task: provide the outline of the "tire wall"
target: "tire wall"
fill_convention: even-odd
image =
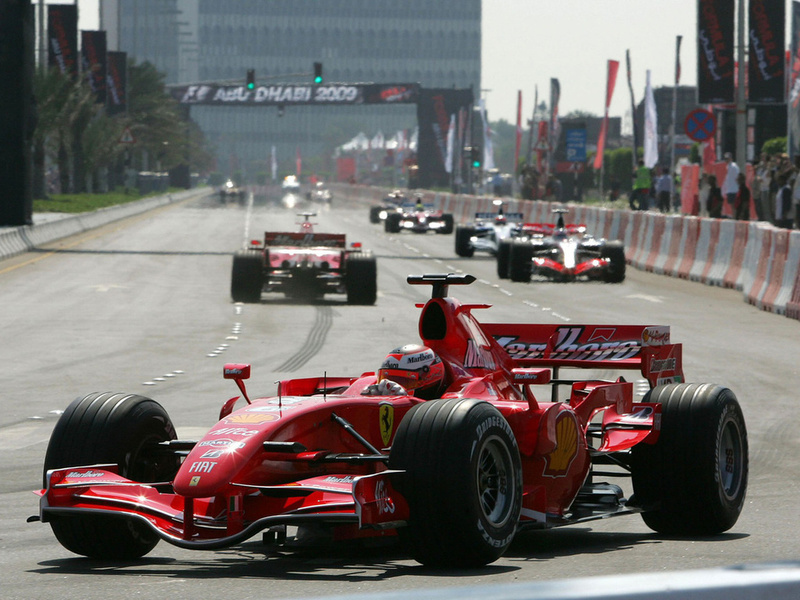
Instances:
[[[609,239],[619,239],[624,242],[627,262],[634,268],[714,286],[732,288],[742,293],[743,300],[763,310],[800,320],[800,232],[777,228],[764,222],[717,219],[605,208],[566,203],[571,213],[567,220],[585,224],[589,233]],[[459,195],[442,192],[423,192],[424,200],[439,209],[453,214],[457,225],[473,220],[475,212],[492,211],[491,198],[484,196]],[[526,222],[553,222],[552,209],[565,204],[552,202],[505,199],[507,212],[522,212]],[[389,193],[390,189],[366,186],[336,185],[343,196],[368,203],[378,202]]]

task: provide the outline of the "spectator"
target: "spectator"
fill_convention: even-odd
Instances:
[[[751,193],[746,184],[746,174],[740,173],[737,179],[739,190],[736,197],[734,208],[734,218],[738,220],[749,220],[750,211]]]
[[[778,184],[781,186],[776,197],[775,208],[775,226],[784,228],[791,229],[794,221],[792,198],[792,189],[785,174],[780,174],[778,177]]]
[[[708,175],[708,182],[709,186],[707,198],[707,209],[710,218],[722,218],[722,213],[723,199],[721,191],[717,184],[716,176],[712,175]]]
[[[640,159],[636,170],[633,175],[634,181],[633,188],[633,192],[630,199],[630,206],[631,210],[646,210],[648,207],[648,197],[652,183],[651,173],[649,168],[644,165],[644,161]]]
[[[722,192],[728,203],[732,207],[735,201],[736,196],[738,192],[738,187],[737,179],[740,171],[738,165],[732,160],[732,154],[728,152],[724,156],[727,166],[726,175],[722,187]]]
[[[657,196],[657,204],[661,213],[668,213],[670,210],[670,203],[671,181],[669,172],[669,168],[664,167],[661,175],[656,179],[655,189]]]

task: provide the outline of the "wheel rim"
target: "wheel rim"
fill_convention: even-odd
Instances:
[[[724,425],[721,433],[720,446],[718,458],[718,476],[723,493],[728,499],[732,499],[739,493],[744,465],[744,458],[740,431],[736,423],[729,419]]]
[[[493,436],[485,441],[478,455],[476,479],[479,504],[484,517],[493,527],[502,527],[508,520],[511,514],[515,487],[515,476],[512,457],[507,447],[500,438]]]

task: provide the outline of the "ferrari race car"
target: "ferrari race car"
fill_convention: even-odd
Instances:
[[[501,241],[513,239],[521,234],[523,217],[522,213],[507,213],[503,211],[502,201],[496,200],[492,203],[499,208],[496,213],[486,212],[476,212],[474,222],[464,225],[457,226],[455,230],[455,251],[458,256],[465,257],[472,257],[475,251],[487,252],[496,256]]]
[[[218,422],[199,440],[180,440],[165,409],[154,400],[133,394],[95,392],[72,402],[57,422],[46,450],[39,516],[30,519],[49,523],[59,542],[73,553],[105,559],[134,559],[149,553],[160,539],[185,549],[217,549],[236,545],[264,531],[264,542],[290,545],[304,539],[367,540],[400,538],[415,559],[430,566],[471,567],[488,564],[502,555],[518,531],[556,527],[638,512],[651,529],[667,535],[710,537],[732,528],[742,510],[748,479],[748,442],[743,414],[733,391],[720,385],[684,383],[681,345],[672,343],[666,326],[479,323],[473,313],[490,305],[461,303],[447,293],[450,286],[473,283],[472,275],[409,275],[409,284],[432,286],[431,298],[420,308],[419,333],[426,352],[435,352],[443,387],[437,399],[426,400],[393,385],[390,395],[364,395],[379,383],[373,371],[357,376],[323,376],[279,381],[275,397],[251,397],[244,383],[252,371],[248,364],[226,364],[222,375],[236,383],[242,394],[222,403]],[[621,377],[603,380],[580,377],[581,369],[641,372],[651,388],[641,400],[634,395],[634,384]]]
[[[347,247],[345,234],[315,233],[310,219],[316,213],[299,213],[303,218],[298,232],[266,232],[263,244],[257,240],[252,241],[250,247],[236,253],[232,263],[231,295],[235,302],[259,302],[262,292],[282,292],[289,297],[312,298],[321,296],[327,293],[345,293],[349,304],[371,305],[375,303],[377,295],[377,271],[376,260],[371,252],[363,250],[359,243]]]
[[[385,222],[387,215],[394,212],[402,212],[402,206],[409,202],[401,190],[397,189],[392,191],[389,195],[384,198],[380,205],[370,207],[369,218],[371,223],[380,223]]]
[[[563,214],[569,211],[557,208],[557,224],[529,223],[524,224],[521,237],[503,241],[497,254],[498,276],[518,282],[529,282],[533,276],[542,276],[556,281],[569,282],[580,278],[615,283],[624,282],[626,265],[623,242],[596,238],[586,233],[586,225],[578,224],[565,225]]]
[[[407,203],[402,205],[400,211],[388,213],[384,222],[384,228],[387,233],[398,233],[402,231],[412,231],[416,233],[426,233],[430,231],[442,234],[453,234],[454,220],[453,214],[435,210],[432,205],[424,205],[419,201],[415,203]]]

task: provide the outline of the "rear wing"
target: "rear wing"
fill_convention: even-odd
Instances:
[[[670,343],[670,331],[669,326],[609,325],[507,324],[492,323],[480,325],[484,332],[495,340],[512,359],[515,367],[565,367],[626,370],[638,370],[653,386],[667,383],[684,381],[682,366],[682,345]]]
[[[556,229],[556,225],[551,223],[523,223],[523,232],[531,234],[552,235]],[[580,234],[586,232],[586,224],[569,224],[564,226],[564,230],[569,234]]]
[[[519,222],[523,221],[524,217],[523,213],[519,212],[507,212],[500,214],[501,213],[485,212],[475,212],[475,220],[493,220],[498,217],[504,217],[508,221]]]
[[[265,246],[284,246],[317,247],[346,248],[346,234],[315,233],[305,232],[265,232]]]

